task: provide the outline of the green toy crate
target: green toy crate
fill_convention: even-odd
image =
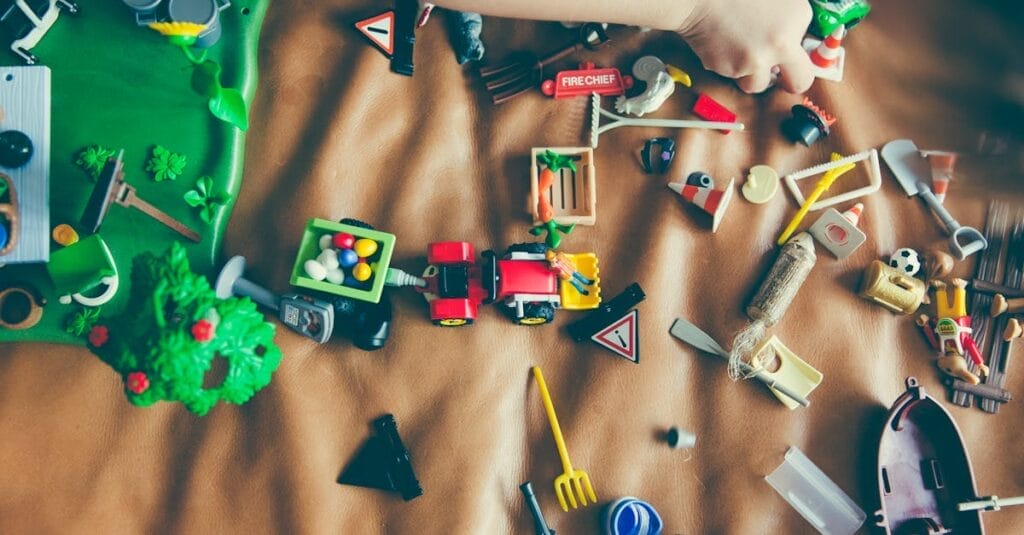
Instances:
[[[393,234],[330,221],[322,219],[314,218],[309,220],[302,237],[289,284],[300,287],[378,304],[381,297],[395,245],[396,238]],[[305,275],[304,265],[306,261],[317,257],[320,251],[319,240],[323,235],[343,232],[351,234],[357,239],[363,238],[372,239],[378,243],[378,251],[367,260],[376,266],[369,289],[363,289],[316,280]]]

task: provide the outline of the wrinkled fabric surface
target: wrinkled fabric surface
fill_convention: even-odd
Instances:
[[[637,366],[590,343],[574,344],[562,328],[581,314],[560,310],[553,326],[516,327],[495,307],[484,307],[475,325],[452,330],[431,326],[422,297],[410,290],[393,291],[396,325],[386,349],[366,354],[342,337],[320,346],[280,326],[276,337],[285,357],[271,384],[245,406],[219,406],[203,419],[169,403],[141,410],[125,402],[119,377],[86,349],[38,344],[0,346],[0,532],[473,533],[533,533],[518,486],[529,479],[551,526],[566,535],[598,532],[600,508],[620,496],[640,496],[661,513],[667,533],[808,533],[814,530],[763,481],[791,445],[799,447],[869,514],[876,509],[875,454],[884,414],[912,375],[950,410],[965,435],[980,495],[1024,495],[1022,344],[1016,345],[1005,385],[1016,397],[995,416],[950,405],[931,351],[910,316],[897,316],[855,295],[866,264],[901,247],[942,246],[946,240],[919,200],[907,199],[883,165],[883,189],[866,199],[860,226],[869,239],[854,255],[840,262],[819,246],[817,264],[782,321],[770,331],[825,375],[808,408],[788,411],[758,382],[730,382],[724,363],[668,336],[672,319],[685,316],[727,346],[746,321],[742,311],[775,257],[774,239],[798,208],[786,191],[760,206],[736,196],[717,234],[710,233],[710,219],[664,186],[702,169],[721,187],[733,176],[741,184],[750,165],[768,164],[783,173],[823,162],[833,150],[848,155],[906,136],[922,147],[963,152],[946,205],[962,223],[982,228],[989,198],[1024,206],[1022,179],[1020,9],[992,5],[921,1],[877,3],[870,17],[846,37],[846,81],[817,83],[807,95],[838,118],[829,137],[808,148],[786,142],[778,128],[799,97],[778,92],[751,97],[706,71],[675,34],[628,32],[599,50],[564,61],[560,69],[585,59],[627,71],[635,57],[651,53],[692,73],[694,87],[730,107],[748,127],[743,133],[625,127],[603,134],[596,152],[598,224],[573,231],[563,249],[598,253],[603,296],[611,297],[637,280],[649,296],[639,307],[641,360]],[[260,52],[261,80],[252,113],[244,180],[222,253],[248,257],[249,278],[284,293],[305,220],[355,217],[398,236],[393,265],[418,274],[429,241],[468,240],[480,251],[532,240],[525,210],[530,147],[584,145],[589,113],[587,99],[553,100],[535,91],[494,108],[472,69],[457,66],[441,16],[417,33],[415,77],[390,74],[387,62],[349,24],[380,9],[369,2],[274,1],[265,23]],[[394,494],[336,484],[337,476],[371,433],[370,422],[382,413],[394,413],[425,495],[407,504]],[[562,513],[551,484],[561,467],[538,391],[528,371],[533,364],[544,369],[573,463],[590,474],[600,504]],[[573,37],[556,24],[485,19],[483,37],[491,64],[520,49],[546,53]],[[666,175],[644,175],[636,157],[645,139],[668,134],[677,141],[677,158]],[[1024,525],[1024,506],[983,514],[989,534],[1015,533]],[[696,92],[681,88],[653,117],[686,117]],[[668,449],[661,436],[672,425],[696,433],[696,447],[690,452]],[[864,183],[861,167],[840,180],[830,194]],[[956,274],[970,276],[974,260],[956,265]]]

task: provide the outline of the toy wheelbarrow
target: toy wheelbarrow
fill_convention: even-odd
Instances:
[[[60,303],[69,304],[73,301],[87,307],[100,306],[110,301],[118,291],[119,277],[110,251],[103,239],[95,234],[52,253],[47,267]],[[98,295],[94,295],[98,289],[103,289]]]

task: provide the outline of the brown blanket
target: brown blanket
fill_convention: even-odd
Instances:
[[[800,448],[870,515],[877,506],[874,460],[883,414],[913,375],[950,409],[964,434],[981,495],[1024,495],[1024,457],[1021,453],[1024,383],[1018,343],[1005,387],[1018,397],[993,415],[949,405],[931,350],[908,316],[898,316],[855,296],[863,268],[900,247],[942,246],[945,238],[919,201],[905,198],[886,168],[881,191],[864,200],[865,246],[841,262],[819,247],[818,262],[784,319],[771,331],[825,376],[809,407],[788,411],[759,383],[729,381],[724,363],[674,340],[667,332],[674,317],[686,317],[726,345],[746,321],[742,311],[774,258],[773,240],[797,208],[787,192],[760,206],[735,198],[718,233],[711,234],[709,218],[671,193],[664,184],[701,169],[720,185],[762,162],[784,172],[824,162],[832,150],[849,155],[904,136],[924,147],[964,152],[946,205],[964,223],[982,228],[989,198],[1022,205],[1020,8],[922,0],[875,3],[875,12],[846,38],[846,81],[816,83],[808,95],[839,118],[830,137],[807,149],[786,141],[778,127],[798,97],[777,92],[751,97],[704,70],[675,34],[631,33],[579,59],[627,70],[637,56],[651,53],[692,73],[695,87],[730,107],[748,127],[742,134],[624,127],[602,136],[596,159],[598,222],[567,237],[565,250],[597,252],[604,296],[610,297],[637,280],[649,295],[640,308],[641,362],[636,366],[590,343],[574,344],[561,327],[581,315],[562,310],[551,327],[514,326],[496,307],[484,308],[475,326],[444,330],[430,324],[422,298],[409,289],[395,292],[395,328],[387,348],[373,354],[358,350],[342,337],[320,346],[280,326],[276,339],[285,357],[271,384],[245,406],[220,405],[201,419],[170,403],[140,410],[125,401],[119,376],[84,349],[34,344],[0,346],[0,532],[532,533],[517,485],[530,479],[550,524],[564,535],[597,532],[600,507],[626,494],[646,499],[661,513],[668,533],[808,533],[813,529],[763,481],[791,444]],[[530,147],[583,145],[588,114],[586,99],[554,101],[535,91],[494,108],[471,70],[456,65],[441,17],[417,33],[415,77],[400,77],[348,24],[377,10],[370,2],[273,2],[260,49],[261,81],[252,114],[244,183],[226,238],[224,255],[245,254],[252,279],[284,292],[306,219],[356,217],[399,236],[393,265],[415,273],[423,268],[430,241],[467,240],[481,250],[531,240],[525,208]],[[425,494],[408,504],[393,494],[336,484],[336,478],[370,433],[370,420],[393,412]],[[528,371],[533,364],[544,368],[573,462],[590,474],[600,505],[561,513],[551,485],[561,468],[537,389]],[[514,50],[545,52],[571,36],[557,24],[485,19],[486,60],[497,63]],[[668,175],[644,175],[635,156],[646,138],[673,135],[679,152]],[[1024,523],[1024,506],[983,515],[990,533],[1016,533]],[[692,431],[699,437],[692,452],[670,450],[661,437],[670,425]],[[696,92],[679,90],[655,117],[685,117]],[[859,169],[834,187],[841,192],[866,179]],[[974,259],[956,264],[960,276],[973,274]]]

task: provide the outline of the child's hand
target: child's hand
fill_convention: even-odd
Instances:
[[[770,87],[777,76],[779,85],[790,93],[804,93],[813,81],[812,66],[808,55],[800,45],[811,18],[811,10],[807,0],[703,0],[697,4],[678,31],[700,58],[705,68],[727,77],[734,78],[741,89],[749,93],[758,93]]]

